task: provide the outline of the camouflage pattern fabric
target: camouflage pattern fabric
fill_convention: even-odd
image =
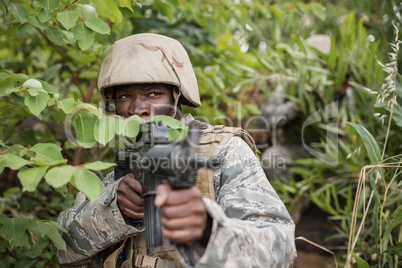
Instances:
[[[269,183],[257,158],[248,145],[239,137],[232,137],[217,156],[222,160],[222,166],[214,172],[214,184],[216,201],[204,198],[208,212],[213,219],[213,226],[210,239],[206,248],[197,243],[191,246],[183,245],[175,245],[185,265],[189,267],[289,267],[296,256],[294,237],[294,225],[284,205]],[[58,260],[61,264],[87,267],[99,263],[118,247],[119,243],[128,236],[134,236],[143,231],[143,226],[132,226],[126,222],[119,210],[116,201],[116,192],[120,180],[114,181],[112,172],[103,181],[106,189],[97,200],[90,202],[81,192],[77,195],[74,207],[64,211],[60,214],[57,221],[62,226],[69,230],[69,234],[62,234],[68,246],[66,251],[55,250]]]

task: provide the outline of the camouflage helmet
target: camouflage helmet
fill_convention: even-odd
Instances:
[[[197,107],[201,105],[196,77],[187,53],[182,45],[176,40],[162,35],[146,33],[143,34],[138,34],[116,41],[111,48],[103,62],[100,71],[98,79],[98,87],[101,95],[102,107],[108,109],[108,107],[104,107],[106,99],[110,99],[109,92],[107,96],[105,90],[106,89],[113,86],[144,83],[157,83],[175,85],[179,90],[178,94],[174,94],[177,103],[180,96],[180,103],[188,106]]]

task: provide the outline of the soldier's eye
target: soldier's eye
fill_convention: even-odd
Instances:
[[[164,93],[158,92],[152,92],[147,95],[150,97],[154,97],[162,95]]]
[[[120,95],[119,98],[120,99],[127,99],[131,96],[127,94],[122,94],[124,95]]]

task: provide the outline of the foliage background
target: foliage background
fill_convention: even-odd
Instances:
[[[103,146],[119,135],[128,134],[127,124],[136,124],[105,116],[99,109],[96,81],[101,62],[113,42],[134,33],[153,32],[170,36],[179,40],[189,52],[198,80],[203,106],[198,109],[185,109],[213,123],[229,123],[222,116],[229,116],[235,125],[243,126],[253,116],[261,114],[261,110],[280,84],[283,88],[284,99],[291,102],[298,116],[274,136],[282,146],[301,144],[301,125],[312,113],[339,99],[339,115],[334,119],[338,127],[339,145],[337,154],[332,156],[339,163],[334,168],[309,156],[293,162],[290,168],[292,177],[285,181],[274,175],[271,181],[291,213],[303,213],[302,199],[317,206],[329,220],[337,233],[326,239],[342,239],[337,248],[330,248],[340,265],[347,265],[348,243],[357,241],[353,251],[361,265],[397,267],[401,260],[401,185],[400,181],[402,108],[400,102],[402,93],[400,75],[402,59],[394,49],[401,37],[394,31],[401,28],[402,4],[392,0],[268,1],[216,0],[148,0],[142,1],[68,0],[0,0],[0,114],[1,178],[0,237],[0,266],[37,267],[57,265],[49,240],[64,248],[54,221],[60,211],[72,206],[74,195],[79,188],[92,198],[102,190],[99,181],[111,166],[98,161],[112,162],[113,150]],[[307,46],[306,39],[315,34],[326,34],[332,38],[329,56]],[[318,124],[312,129],[307,141],[310,145],[325,144],[326,124]],[[262,151],[273,142],[273,130],[267,130],[254,135]],[[68,140],[64,127],[66,118],[73,114],[72,118],[79,147]],[[346,97],[338,98],[345,81],[352,88],[354,105],[350,106]],[[366,226],[359,236],[349,236],[355,225],[354,217]],[[112,133],[101,134],[104,127],[114,125]],[[367,165],[380,164],[382,168],[371,171]],[[262,128],[260,121],[254,121],[253,127]],[[361,192],[359,187],[365,180],[367,185]],[[374,193],[374,199],[369,207],[370,193]],[[84,149],[94,144],[100,144],[91,149]]]

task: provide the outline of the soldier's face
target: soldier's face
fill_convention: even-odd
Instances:
[[[133,85],[121,86],[116,89],[116,113],[119,115],[127,118],[133,115],[137,115],[143,119],[146,120],[155,115],[163,115],[172,116],[174,112],[174,107],[173,86],[162,84],[131,84]],[[178,119],[178,112],[174,118]]]

